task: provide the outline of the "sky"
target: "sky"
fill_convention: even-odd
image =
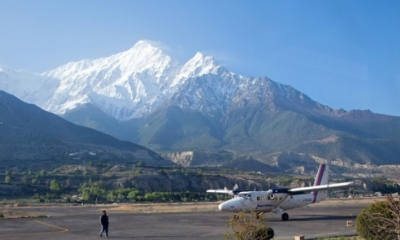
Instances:
[[[69,62],[104,57],[130,49],[138,40],[148,40],[154,42],[173,58],[184,64],[198,52],[214,56],[217,62],[236,74],[252,77],[267,77],[279,83],[290,85],[320,103],[334,108],[370,110],[377,113],[400,116],[400,1],[394,0],[379,1],[361,0],[319,0],[252,1],[222,0],[87,0],[81,1],[59,0],[0,0],[0,65],[37,73],[53,69]]]

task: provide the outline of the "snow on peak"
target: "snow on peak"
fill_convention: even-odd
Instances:
[[[179,64],[161,50],[150,43],[142,40],[126,51],[121,52],[110,56],[92,60],[84,60],[77,62],[71,62],[40,75],[23,77],[21,72],[11,79],[7,76],[2,79],[10,79],[1,81],[5,71],[0,70],[0,88],[11,89],[15,88],[19,89],[15,95],[28,102],[34,103],[46,110],[58,114],[63,114],[83,104],[90,103],[97,107],[110,116],[122,121],[147,115],[171,99],[179,100],[186,99],[192,108],[198,107],[204,111],[212,111],[226,109],[238,99],[251,98],[252,93],[257,93],[259,87],[263,87],[262,82],[251,81],[244,77],[230,72],[218,64],[212,56],[208,56],[198,52],[188,61],[184,65]],[[26,89],[29,84],[34,84],[31,80],[36,78],[42,82],[40,87]],[[180,102],[176,102],[179,106],[188,107]],[[39,94],[42,90],[46,88],[46,94]],[[250,92],[247,96],[244,92]]]
[[[123,75],[131,74],[135,72],[151,71],[154,72],[162,72],[172,61],[170,57],[162,52],[162,50],[152,46],[151,44],[142,40],[138,42],[131,48],[127,50],[110,56],[92,60],[87,59],[77,62],[71,62],[50,71],[43,73],[45,75],[61,78],[66,78],[71,75],[74,75],[78,72],[88,72],[102,70],[109,68],[118,69],[121,73]]]
[[[194,57],[189,60],[181,69],[179,73],[175,78],[172,84],[172,86],[182,84],[182,81],[189,78],[193,78],[208,74],[214,74],[214,75],[218,74],[218,71],[221,67],[216,63],[215,59],[211,56],[206,56],[199,52],[197,52]]]
[[[143,40],[139,40],[132,48],[133,50],[133,48],[138,49],[147,49],[145,48],[154,49],[158,49],[152,45],[152,44],[147,41]]]
[[[151,100],[155,107],[158,103],[157,97],[159,93],[168,89],[174,77],[181,67],[160,49],[145,41],[139,41],[131,48],[126,51],[109,56],[93,60],[86,60],[69,63],[53,70],[43,73],[42,75],[60,79],[60,86],[57,90],[52,102],[47,105],[42,107],[47,110],[55,113],[62,114],[75,108],[81,102],[83,103],[90,102],[97,106],[111,116],[120,120],[130,119],[134,116],[142,114],[143,109],[152,109],[148,105]]]
[[[212,73],[216,74],[217,73],[212,71],[216,70],[219,67],[216,62],[214,58],[211,56],[206,56],[199,52],[197,52],[194,57],[187,62],[182,70],[192,71],[196,75],[202,75],[210,73]]]
[[[5,74],[11,74],[17,72],[24,72],[26,71],[20,70],[14,70],[6,66],[4,66],[0,65],[0,72],[4,73]]]
[[[112,56],[111,58],[117,58],[122,68],[128,68],[133,71],[138,72],[142,72],[146,70],[155,71],[162,71],[167,65],[171,63],[171,59],[169,55],[164,54],[162,50],[153,46],[149,43],[145,41],[141,40],[135,44],[132,48],[126,51]]]
[[[7,67],[0,66],[0,89],[14,95],[24,101],[35,104],[39,106],[43,106],[47,100],[51,98],[59,83],[59,80],[27,72],[23,70],[13,70]]]

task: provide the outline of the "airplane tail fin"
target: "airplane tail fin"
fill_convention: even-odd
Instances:
[[[314,186],[325,185],[329,183],[329,166],[325,164],[320,164],[319,169],[316,176],[314,184]],[[315,191],[313,192],[313,196],[312,203],[318,202],[327,198],[328,194],[326,190],[324,191]]]

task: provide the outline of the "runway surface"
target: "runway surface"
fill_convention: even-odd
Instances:
[[[223,235],[228,229],[225,225],[231,214],[223,212],[162,213],[124,213],[109,211],[110,224],[109,229],[110,239],[223,239]],[[0,220],[0,239],[18,239],[39,240],[58,239],[62,240],[91,239],[99,239],[100,224],[99,219],[103,208],[91,207],[61,207],[59,208],[30,208],[29,211],[48,215],[50,216],[45,218],[17,219]],[[353,203],[340,202],[333,204],[316,204],[288,211],[291,220],[285,222],[281,221],[280,216],[271,212],[266,214],[267,220],[266,224],[275,230],[275,240],[294,239],[294,235],[304,235],[307,239],[321,237],[356,234],[355,227],[346,227],[346,221],[355,221],[357,214],[368,204],[364,203],[357,204]]]

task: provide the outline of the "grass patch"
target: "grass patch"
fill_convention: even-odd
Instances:
[[[21,211],[20,211],[2,210],[0,213],[0,219],[10,219],[27,218],[34,218],[47,217],[47,216],[39,214],[27,212]]]

